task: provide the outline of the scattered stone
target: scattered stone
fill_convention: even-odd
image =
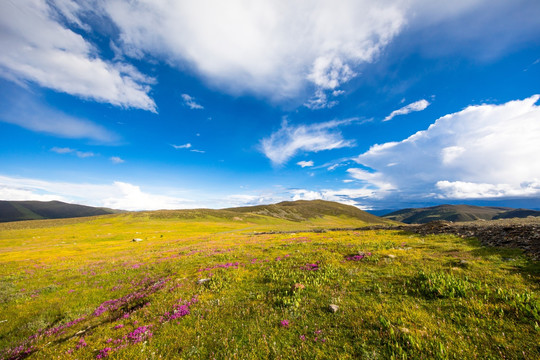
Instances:
[[[132,242],[139,242],[144,241],[140,238],[134,238],[133,237]]]
[[[208,278],[204,278],[206,279],[199,279],[197,282],[198,285],[203,284],[211,280]]]
[[[391,254],[387,254],[386,257],[391,259],[395,259],[396,257],[396,255]]]
[[[452,267],[451,270],[454,271],[460,271],[461,269],[457,267]]]
[[[468,264],[470,263],[466,260],[462,259],[459,261],[459,265],[464,266],[470,265]]]
[[[339,310],[339,306],[338,306],[334,304],[330,304],[329,307],[330,312],[335,313]]]
[[[406,334],[410,333],[410,330],[409,329],[404,327],[400,327],[399,329],[402,333],[406,333]]]

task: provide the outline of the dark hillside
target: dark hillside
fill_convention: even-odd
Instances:
[[[58,201],[40,202],[42,201],[0,201],[0,222],[5,222],[27,220],[68,218],[81,217],[111,214],[115,212],[114,210],[66,203]]]
[[[480,220],[488,220],[506,218],[523,218],[529,216],[540,216],[540,211],[529,210],[525,209],[515,209],[503,207],[492,207],[464,205],[442,205],[438,206],[423,208],[413,208],[400,210],[383,216],[385,218],[410,224],[420,224],[427,223],[431,221],[441,220],[455,222],[462,222]]]

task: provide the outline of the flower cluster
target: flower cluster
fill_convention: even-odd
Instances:
[[[319,270],[319,262],[314,262],[316,263],[311,263],[305,264],[305,265],[300,267],[301,270],[311,271],[315,271]]]
[[[287,319],[283,320],[280,323],[281,326],[287,328],[289,328],[290,324],[289,320],[285,320]]]
[[[359,261],[363,259],[372,255],[371,252],[366,252],[368,253],[361,253],[353,255],[351,255],[346,257],[346,260],[351,261]]]
[[[84,316],[79,318],[62,325],[56,326],[58,327],[51,328],[42,332],[43,335],[48,336],[55,335],[59,333],[63,333],[65,329],[66,329],[82,321],[87,317]]]
[[[110,337],[106,342],[109,344],[119,345],[113,348],[111,347],[106,347],[100,350],[95,359],[100,359],[108,357],[111,353],[127,347],[130,344],[136,344],[145,341],[153,336],[151,329],[152,325],[145,325],[137,328],[131,332],[118,339],[114,340]]]
[[[131,293],[120,298],[106,301],[99,305],[92,315],[97,317],[108,311],[114,311],[145,298],[150,295],[163,288],[169,280],[168,278],[163,278],[150,284],[147,288]]]
[[[187,301],[180,299],[178,301],[173,307],[173,311],[167,312],[162,316],[160,318],[160,322],[163,323],[168,321],[175,320],[190,314],[190,307],[194,304],[198,302],[198,298],[196,294],[191,300]]]

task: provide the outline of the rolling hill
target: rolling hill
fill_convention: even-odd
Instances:
[[[310,223],[314,226],[359,226],[375,224],[385,224],[392,223],[391,220],[378,217],[352,206],[328,201],[318,200],[308,201],[300,200],[283,202],[275,204],[221,209],[195,209],[147,211],[131,213],[134,217],[148,217],[154,219],[180,219],[197,221],[202,220],[230,221],[256,223],[287,223],[292,224],[301,222]],[[110,214],[120,212],[115,210],[63,203],[58,201],[45,202],[33,201],[0,201],[0,222],[28,220],[71,218]]]
[[[0,201],[0,222],[6,222],[26,220],[55,219],[81,217],[111,214],[119,211],[110,209],[93,207],[66,203],[58,201],[50,201],[46,202],[36,201]]]
[[[411,224],[415,223],[420,224],[436,220],[442,220],[456,222],[472,221],[481,219],[484,220],[489,220],[507,218],[534,216],[540,216],[540,211],[521,209],[517,209],[502,207],[493,207],[462,205],[442,205],[438,206],[423,208],[413,208],[405,209],[393,212],[384,216],[384,218]]]
[[[252,214],[268,216],[291,221],[303,221],[324,216],[340,216],[354,218],[369,223],[380,224],[389,222],[388,221],[352,206],[334,202],[321,200],[312,200],[310,201],[302,200],[296,201],[287,201],[269,205],[263,205],[242,207],[225,209],[225,210],[240,214]]]

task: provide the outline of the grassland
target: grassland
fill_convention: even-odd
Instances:
[[[456,359],[471,358],[494,359],[540,359],[539,266],[516,250],[481,247],[475,240],[446,235],[421,236],[393,230],[363,231],[301,232],[306,230],[333,227],[354,227],[366,225],[362,220],[332,215],[301,221],[251,214],[225,216],[200,210],[180,217],[175,212],[133,213],[79,219],[47,220],[0,224],[0,359],[93,359],[100,358],[123,359],[351,359],[355,358],[376,359]],[[256,234],[272,230],[299,230],[294,234]],[[331,311],[329,305],[337,305],[337,311]]]

